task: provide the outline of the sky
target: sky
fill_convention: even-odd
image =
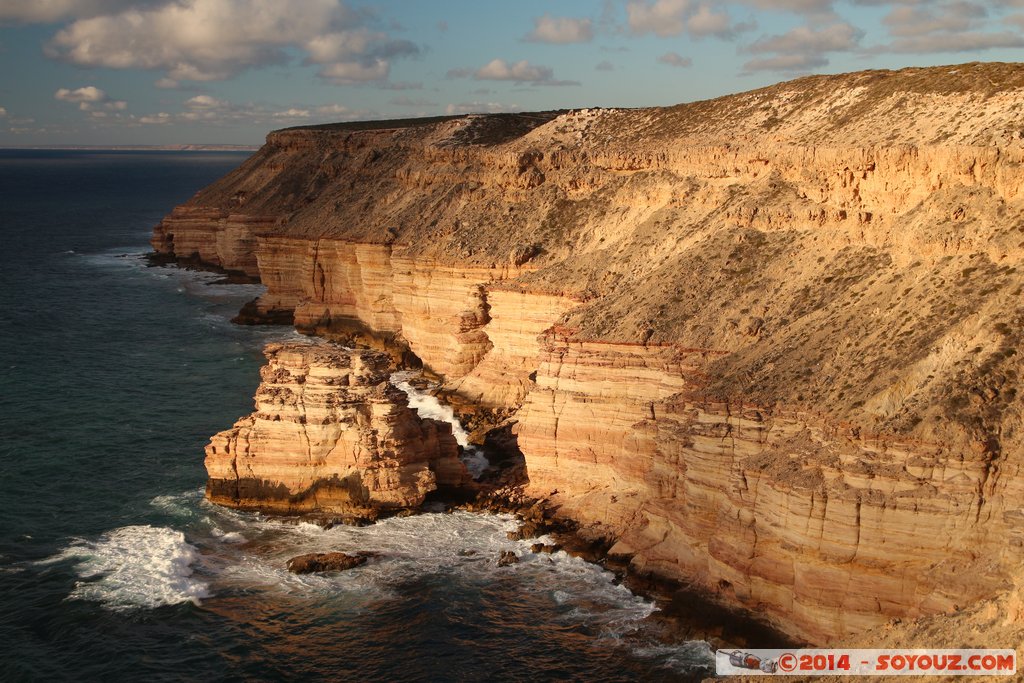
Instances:
[[[1024,0],[563,0],[558,2],[459,0],[0,0],[0,145],[260,144],[268,131],[289,126],[348,120],[587,107],[635,107],[677,104],[745,91],[807,74],[1024,59]]]

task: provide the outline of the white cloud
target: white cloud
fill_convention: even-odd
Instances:
[[[809,14],[832,12],[833,0],[741,0],[741,1],[758,9],[795,12]],[[879,0],[874,4],[880,4],[894,1],[898,2],[901,0]],[[918,0],[908,0],[913,3]]]
[[[407,40],[393,40],[386,33],[365,28],[366,13],[351,10],[340,0],[304,0],[299,11],[293,4],[276,0],[182,0],[128,7],[115,6],[115,12],[78,19],[58,32],[44,49],[49,56],[87,67],[152,69],[165,72],[164,87],[175,81],[221,81],[251,67],[287,63],[296,52],[305,56],[304,63],[320,65],[322,78],[340,84],[377,80],[388,77],[391,59],[416,54],[420,48]]]
[[[349,120],[377,117],[378,113],[368,110],[354,110],[342,104],[314,105],[272,106],[250,103],[235,103],[206,94],[200,94],[187,99],[182,106],[184,110],[178,113],[162,112],[125,119],[130,123],[151,125],[188,124],[200,123],[207,125],[265,125],[277,127],[307,123],[316,120]]]
[[[392,40],[384,33],[361,29],[340,31],[317,36],[308,41],[305,46],[308,54],[307,63],[322,64],[319,76],[337,84],[347,84],[383,80],[389,76],[391,59],[417,54],[420,48],[407,40]]]
[[[328,105],[324,105],[318,106],[316,110],[318,115],[349,115],[351,112],[350,108],[344,105],[336,104],[332,104]]]
[[[309,118],[313,115],[310,110],[306,109],[294,108],[295,107],[284,110],[271,113],[272,118],[283,119],[304,119]]]
[[[176,89],[181,85],[178,81],[167,77],[163,77],[154,82],[154,86],[158,88],[165,89]]]
[[[452,115],[482,113],[499,113],[517,111],[521,110],[518,104],[506,104],[494,102],[478,102],[474,101],[455,104],[448,104],[446,108],[446,115]]]
[[[139,123],[150,125],[160,125],[172,123],[175,117],[171,114],[166,112],[159,112],[161,113],[143,116],[138,119]]]
[[[564,44],[589,42],[593,37],[592,19],[586,18],[554,17],[548,14],[534,19],[534,29],[523,38],[527,41],[547,43]]]
[[[629,0],[626,6],[628,30],[635,35],[651,33],[664,38],[686,34],[695,37],[714,35],[723,39],[732,39],[738,32],[752,28],[751,24],[733,25],[730,15],[720,9],[722,3],[687,0]]]
[[[388,60],[378,58],[369,63],[357,62],[339,62],[323,66],[319,73],[321,77],[335,84],[342,85],[381,80],[388,78],[390,68],[390,64]]]
[[[2,118],[6,117],[8,113],[5,107],[0,106],[0,118]]]
[[[988,13],[984,7],[970,2],[959,1],[946,4],[933,9],[919,5],[907,5],[896,7],[882,20],[888,26],[891,36],[915,36],[944,31],[961,32],[974,27],[978,20],[986,17]]]
[[[376,41],[385,36],[383,34],[371,32],[365,29],[359,29],[334,32],[312,37],[305,45],[308,55],[308,60],[313,63],[327,63],[345,60],[368,51]]]
[[[231,106],[227,101],[219,99],[209,95],[196,95],[188,100],[183,105],[188,109],[200,111],[219,110],[223,110]]]
[[[657,58],[657,62],[675,67],[684,68],[692,66],[692,59],[688,57],[684,57],[675,52],[668,52],[661,55]]]
[[[105,101],[109,98],[104,91],[94,86],[85,86],[73,90],[66,88],[61,88],[56,91],[54,96],[57,100],[75,103],[96,103]]]
[[[506,80],[519,82],[530,81],[534,82],[539,81],[551,80],[553,76],[553,70],[549,67],[533,65],[526,60],[510,63],[500,59],[494,59],[476,72],[476,78],[490,80]]]
[[[379,88],[387,90],[422,90],[424,84],[421,82],[399,82],[389,81],[380,83]]]
[[[744,64],[744,68],[747,72],[762,71],[801,72],[823,67],[828,65],[828,59],[820,55],[814,54],[791,54],[751,60]]]
[[[829,25],[821,26],[802,25],[794,28],[783,34],[763,37],[746,47],[744,51],[757,54],[778,53],[774,56],[756,58],[744,64],[744,69],[749,72],[763,70],[794,72],[824,67],[829,64],[827,53],[850,51],[857,49],[864,35],[863,31],[846,22],[837,22]]]
[[[842,22],[823,27],[797,26],[784,34],[761,38],[747,49],[752,52],[821,52],[850,50],[856,47],[859,40],[863,36],[863,32],[850,24]]]
[[[615,67],[613,63],[607,60],[603,60],[596,65],[594,70],[607,72],[614,71]]]
[[[412,98],[405,96],[399,96],[390,100],[389,103],[396,106],[407,107],[433,107],[437,106],[437,103],[421,98]]]
[[[450,78],[463,78],[472,77],[478,80],[511,81],[517,83],[529,83],[533,85],[579,85],[578,81],[567,81],[554,79],[553,68],[545,66],[531,64],[526,60],[510,63],[502,59],[495,59],[478,69],[466,68],[451,69],[446,76]]]
[[[95,111],[100,108],[109,111],[124,111],[127,107],[127,102],[110,98],[105,91],[94,86],[85,86],[73,90],[66,88],[60,88],[54,93],[54,98],[60,101],[76,104],[81,111]]]
[[[686,16],[692,9],[692,4],[690,0],[657,0],[653,3],[646,0],[629,0],[626,7],[628,24],[631,31],[636,34],[642,34],[652,32],[661,37],[677,36],[686,30]]]
[[[24,23],[47,23],[70,19],[82,18],[118,12],[133,6],[140,7],[164,4],[170,0],[151,0],[147,2],[128,0],[5,0],[0,6],[0,21],[12,21]]]
[[[708,4],[701,4],[686,23],[688,31],[695,36],[704,36],[713,35],[723,38],[731,38],[734,32],[730,16],[727,13],[713,10]]]
[[[1005,31],[996,33],[982,32],[938,33],[904,38],[871,50],[875,52],[902,53],[923,53],[942,52],[947,53],[970,52],[1001,48],[1024,48],[1024,35],[1018,32]]]

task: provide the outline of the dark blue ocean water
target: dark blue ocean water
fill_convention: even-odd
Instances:
[[[426,514],[360,528],[319,529],[220,509],[203,501],[202,449],[209,436],[250,411],[265,342],[295,334],[288,329],[237,327],[227,320],[259,287],[211,284],[216,277],[144,265],[150,228],[172,207],[241,162],[245,155],[216,153],[0,151],[0,680],[357,680],[361,681],[592,680],[688,680],[710,656],[704,643],[659,644],[646,631],[652,605],[613,583],[611,575],[566,554],[532,555],[505,535],[516,523],[501,516]],[[296,577],[283,570],[287,557],[320,550],[378,550],[382,557],[361,568],[333,576]],[[498,569],[494,558],[508,548],[524,556],[521,564]]]

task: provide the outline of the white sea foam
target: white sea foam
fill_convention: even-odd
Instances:
[[[443,404],[434,396],[412,385],[410,381],[415,375],[410,372],[396,372],[391,377],[391,383],[409,396],[409,406],[417,411],[421,417],[447,422],[452,425],[452,432],[458,444],[464,448],[462,459],[473,478],[479,478],[490,464],[488,460],[480,449],[470,444],[468,433],[455,416],[454,411],[451,407]]]
[[[515,542],[506,536],[520,524],[512,516],[475,514],[461,511],[452,513],[428,513],[402,518],[390,518],[366,527],[338,526],[328,529],[303,522],[298,523],[237,514],[217,518],[219,531],[211,533],[222,558],[214,586],[298,593],[309,592],[326,595],[347,594],[352,600],[368,602],[401,594],[400,586],[428,575],[454,575],[460,583],[485,587],[497,581],[514,581],[528,591],[548,596],[558,619],[569,624],[582,624],[603,635],[617,638],[634,631],[656,608],[652,602],[615,583],[612,573],[562,551],[549,554],[533,554],[528,547],[539,539]],[[331,551],[374,553],[369,563],[346,572],[301,576],[286,571],[287,559],[300,554]],[[520,563],[498,568],[496,559],[506,550],[517,554]],[[225,536],[235,534],[230,546]]]
[[[123,527],[104,534],[97,541],[77,540],[48,562],[70,559],[76,562],[75,570],[80,579],[68,597],[99,602],[112,609],[150,608],[187,602],[197,602],[210,594],[207,584],[193,576],[193,565],[199,558],[197,548],[185,541],[184,533],[172,529],[145,525]]]
[[[239,532],[225,532],[215,529],[213,533],[222,543],[244,543],[247,539]]]
[[[568,626],[583,626],[614,647],[628,647],[635,655],[675,671],[687,673],[713,661],[708,644],[698,641],[677,644],[655,644],[641,633],[644,620],[657,609],[653,602],[616,583],[612,573],[565,552],[531,553],[530,544],[552,540],[546,537],[516,542],[506,536],[520,524],[513,516],[470,513],[461,511],[389,518],[367,527],[336,526],[329,529],[313,524],[230,510],[205,502],[198,490],[153,499],[154,506],[187,522],[191,541],[203,551],[202,569],[213,593],[228,594],[239,591],[341,600],[350,606],[370,608],[379,600],[402,599],[411,584],[431,575],[447,577],[461,585],[485,589],[498,583],[517,585],[521,592],[546,597],[554,618]],[[296,576],[286,569],[287,561],[298,554],[329,551],[374,553],[367,564],[347,571]],[[497,559],[506,550],[515,553],[520,561],[508,567],[497,567]],[[185,543],[181,535],[164,528],[160,534],[175,534],[176,543]]]
[[[192,519],[198,514],[197,506],[203,499],[203,489],[196,490],[174,495],[159,495],[150,500],[150,505],[163,512],[182,519]]]
[[[702,641],[687,641],[676,645],[666,644],[633,647],[633,653],[642,658],[656,660],[662,667],[681,673],[691,674],[702,669],[706,670],[708,675],[712,675],[715,669],[715,652],[709,643]]]
[[[169,279],[175,283],[178,292],[196,296],[214,302],[223,301],[250,300],[266,292],[266,286],[259,284],[233,284],[223,282],[225,276],[220,273],[176,267],[172,265],[153,267],[147,259],[145,252],[134,251],[130,248],[108,250],[94,254],[75,254],[89,263],[102,268],[116,267],[129,269],[163,279]]]

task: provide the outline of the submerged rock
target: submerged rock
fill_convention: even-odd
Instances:
[[[350,555],[340,552],[330,552],[326,553],[311,553],[298,556],[290,559],[287,564],[288,571],[298,574],[304,574],[333,571],[341,571],[350,569],[366,564],[368,557],[363,554]]]
[[[498,567],[503,567],[518,563],[519,563],[520,559],[513,551],[502,551],[497,562]]]
[[[550,554],[561,550],[561,546],[557,544],[550,544],[536,543],[531,545],[531,552],[537,554],[539,553]]]
[[[524,521],[521,527],[514,531],[507,532],[507,537],[511,540],[524,540],[539,537],[551,531],[554,527],[549,523],[543,520],[531,520],[529,519]]]

